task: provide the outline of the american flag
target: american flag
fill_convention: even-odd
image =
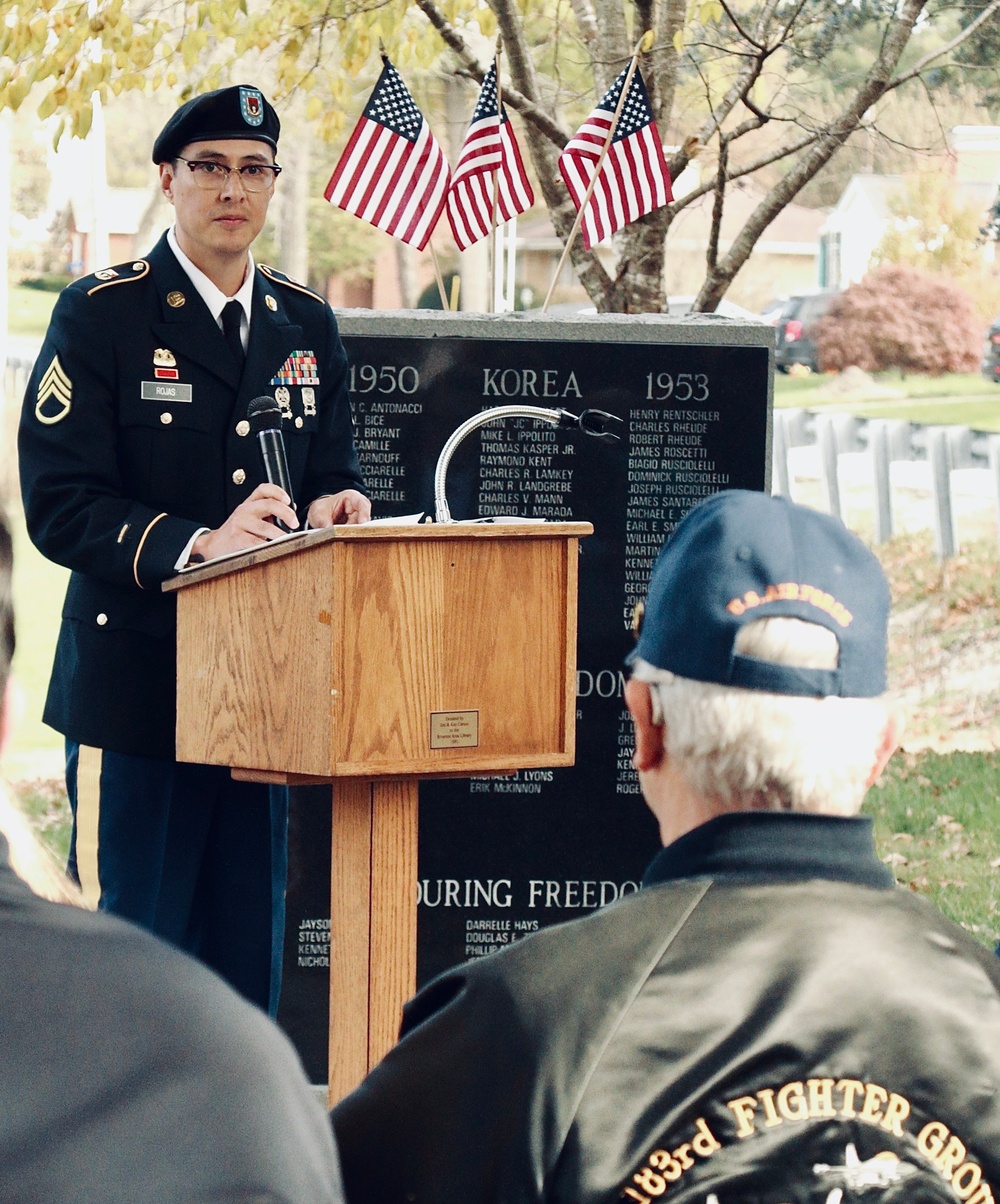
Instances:
[[[323,194],[330,202],[419,250],[424,248],[440,216],[449,184],[449,169],[444,154],[393,64],[383,57],[384,67],[377,83]]]
[[[603,241],[628,224],[672,200],[669,172],[643,80],[635,70],[615,132],[582,220],[582,234],[585,247],[589,248]],[[559,168],[576,206],[580,209],[610,128],[627,73],[627,67],[621,73],[560,155]]]
[[[493,197],[496,178],[496,222],[505,222],[530,208],[535,200],[526,174],[514,132],[504,109],[499,116],[495,60],[484,79],[478,100],[447,195],[447,214],[457,246],[463,250],[488,235],[494,226]]]

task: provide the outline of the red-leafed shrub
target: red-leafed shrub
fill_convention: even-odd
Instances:
[[[813,331],[820,371],[839,371],[853,365],[872,373],[894,368],[904,373],[938,375],[949,372],[972,372],[978,367],[982,328],[969,294],[940,275],[933,275],[900,265],[884,264],[838,296]]]

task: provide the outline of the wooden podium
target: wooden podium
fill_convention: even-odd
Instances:
[[[573,764],[575,752],[576,622],[579,539],[594,530],[588,523],[513,523],[339,526],[290,538],[183,573],[163,586],[178,594],[177,757],[183,761],[230,766],[235,777],[271,783],[334,785],[331,897],[329,1092],[331,1103],[353,1088],[396,1041],[402,1003],[415,991],[418,806],[419,778],[485,774]]]

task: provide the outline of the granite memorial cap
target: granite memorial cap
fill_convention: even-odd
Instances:
[[[276,151],[280,127],[279,117],[258,88],[244,83],[195,96],[177,109],[162,129],[153,146],[152,161],[157,164],[173,160],[186,145],[201,141],[220,139],[248,139],[264,142]]]
[[[858,697],[875,697],[886,690],[887,631],[890,606],[889,586],[877,558],[839,519],[778,496],[735,490],[718,493],[693,508],[674,531],[654,564],[634,657],[688,679],[788,695]],[[741,655],[734,650],[738,630],[750,621],[775,616],[790,616],[831,629],[840,644],[836,669],[798,668]]]

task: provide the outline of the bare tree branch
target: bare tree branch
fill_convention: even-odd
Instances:
[[[986,21],[1000,10],[1000,0],[992,0],[982,12],[963,30],[947,43],[936,50],[927,54],[912,67],[895,78],[889,86],[892,90],[920,75],[927,66],[953,51],[964,42]]]
[[[707,275],[695,303],[696,309],[713,309],[767,227],[798,192],[833,155],[860,124],[865,114],[888,88],[893,72],[912,34],[913,29],[925,6],[926,0],[903,0],[890,20],[877,58],[863,84],[853,96],[851,102],[782,179],[764,198],[747,221],[727,253]]]
[[[534,73],[530,58],[515,20],[500,21],[505,46],[511,66],[512,76],[519,86],[506,86],[503,91],[503,102],[517,112],[555,145],[561,149],[570,136],[554,117],[537,103],[537,88],[534,83]],[[479,83],[484,79],[486,68],[482,67],[462,36],[447,19],[433,0],[414,0],[445,42],[457,56],[465,74]],[[493,4],[499,20],[501,15],[498,9],[507,6]],[[523,91],[526,80],[531,91]]]

